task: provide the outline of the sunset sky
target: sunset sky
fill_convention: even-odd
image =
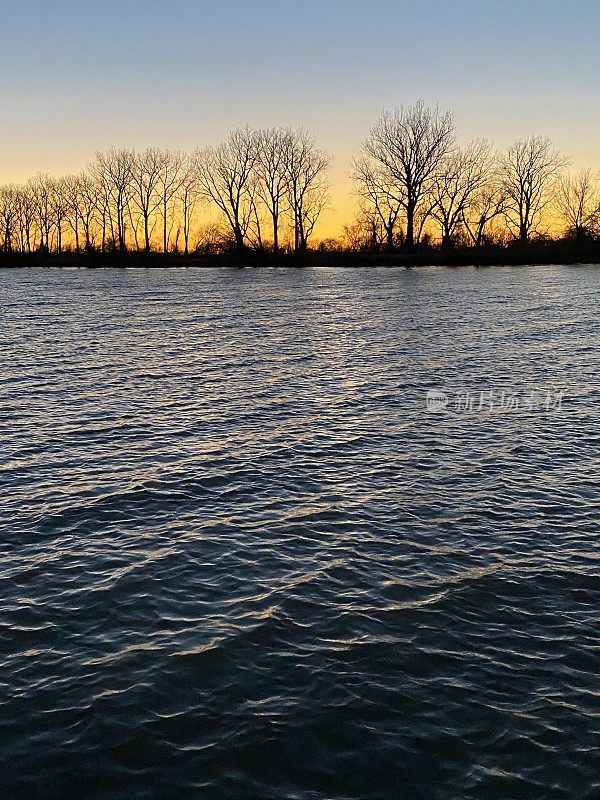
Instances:
[[[102,3],[22,0],[3,4],[0,32],[0,62],[3,73],[0,181],[21,180],[40,170],[58,174],[81,169],[95,151],[112,145],[142,148],[149,144],[187,149],[216,142],[235,126],[305,125],[315,133],[321,146],[334,154],[332,208],[320,233],[333,233],[352,216],[347,173],[350,159],[383,107],[412,103],[418,98],[455,110],[461,140],[483,135],[502,147],[518,137],[534,133],[550,134],[557,146],[573,156],[575,165],[600,166],[600,4],[595,0],[513,0],[505,2],[431,0],[426,4],[396,0],[306,0],[302,3],[270,0],[206,2],[106,0]]]

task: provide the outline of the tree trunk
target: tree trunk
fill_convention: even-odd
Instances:
[[[386,251],[391,254],[394,250],[394,240],[393,238],[394,228],[393,224],[391,224],[386,226],[385,231],[386,229]]]
[[[407,214],[407,223],[405,243],[407,249],[413,248],[415,243],[414,236],[414,229],[415,205],[414,201],[409,201],[406,208]]]
[[[234,228],[234,235],[236,244],[236,248],[241,252],[245,252],[246,246],[244,241],[244,237],[238,223]]]
[[[144,230],[145,248],[145,252],[148,253],[150,252],[149,224],[148,214],[146,211],[144,214]]]
[[[278,217],[277,213],[272,213],[273,227],[273,251],[275,256],[279,256],[279,249],[278,226]]]
[[[167,221],[167,210],[168,212],[167,203],[166,199],[163,203],[163,252],[167,254],[168,246]]]
[[[453,244],[452,240],[451,235],[447,227],[445,227],[442,238],[442,242],[441,246],[443,250],[447,251],[453,249]]]
[[[521,223],[519,231],[519,240],[522,245],[527,245],[528,241],[528,229],[526,223]]]

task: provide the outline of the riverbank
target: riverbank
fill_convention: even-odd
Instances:
[[[492,247],[481,249],[463,248],[447,251],[431,248],[419,248],[409,252],[381,253],[367,253],[313,250],[301,255],[287,254],[276,257],[267,253],[225,254],[192,254],[129,252],[123,253],[81,253],[65,252],[60,254],[20,253],[0,253],[0,268],[40,268],[182,268],[189,267],[212,268],[242,268],[265,267],[300,268],[315,266],[342,267],[365,267],[480,266],[515,266],[561,264],[600,264],[600,242],[578,247],[566,242],[552,242],[524,247]]]

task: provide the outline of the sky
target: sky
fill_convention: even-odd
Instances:
[[[483,136],[503,148],[516,138],[538,133],[547,135],[579,165],[600,168],[600,3],[596,0],[430,0],[422,3],[417,0],[249,0],[168,0],[81,2],[70,0],[0,0],[0,101],[0,182],[25,179],[39,171],[61,174],[80,170],[97,150],[112,146],[142,148],[149,145],[187,149],[218,142],[233,128],[247,124],[259,127],[304,125],[314,132],[321,147],[336,157],[331,171],[333,204],[321,228],[321,236],[335,233],[353,215],[348,174],[350,161],[382,109],[423,101],[455,111],[461,141]]]

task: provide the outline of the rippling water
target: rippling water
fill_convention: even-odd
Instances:
[[[1,792],[6,798],[245,798],[320,800],[360,798],[594,798],[600,793],[599,360],[600,269],[591,267],[472,269],[72,271],[17,270],[0,272],[0,744]],[[425,411],[426,389],[526,392],[540,387],[565,392],[561,411]]]

